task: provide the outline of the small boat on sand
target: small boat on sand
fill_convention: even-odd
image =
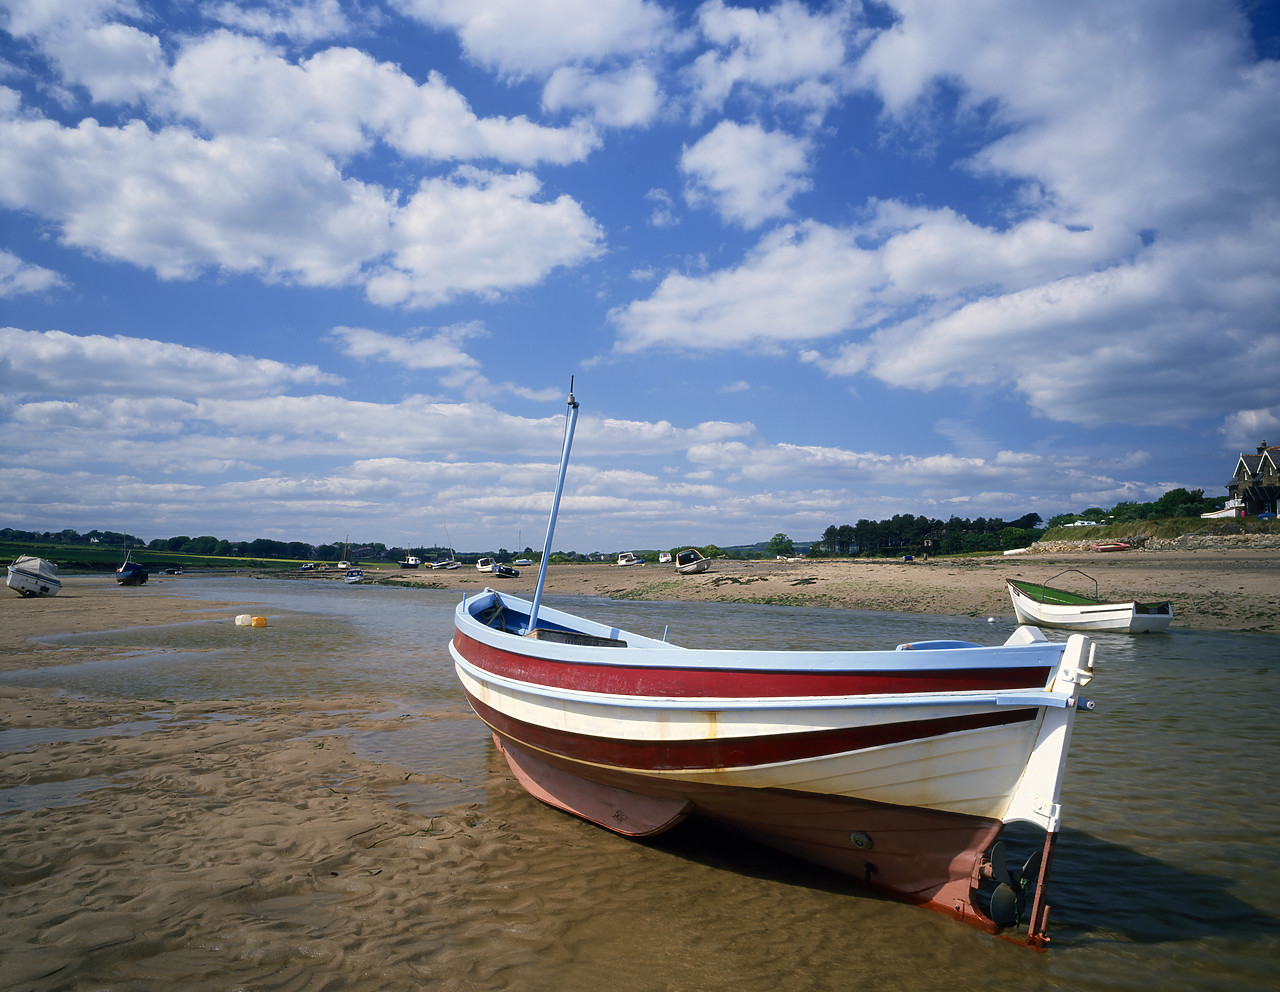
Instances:
[[[418,569],[422,563],[420,558],[411,554],[407,554],[405,559],[399,561],[398,564],[401,569]]]
[[[633,553],[628,551],[619,554],[616,564],[619,566],[627,566],[643,564],[642,560]]]
[[[1115,552],[1129,550],[1131,549],[1131,545],[1125,542],[1117,541],[1096,542],[1091,546],[1091,550],[1098,552]]]
[[[1066,569],[1042,583],[1013,579],[1005,579],[1019,623],[1082,631],[1104,631],[1138,633],[1164,631],[1172,621],[1172,610],[1169,601],[1141,603],[1134,601],[1103,602],[1098,596],[1097,580],[1076,569]],[[1050,586],[1046,583],[1074,571],[1095,585],[1093,597]]]
[[[732,627],[725,627],[721,648],[691,649],[540,605],[544,572],[530,601],[490,589],[465,597],[457,607],[450,650],[461,686],[521,785],[535,798],[620,834],[641,837],[662,833],[690,817],[702,817],[845,875],[879,892],[944,913],[991,933],[1024,924],[1027,943],[1045,943],[1047,882],[1061,819],[1061,784],[1076,710],[1092,707],[1077,694],[1093,676],[1093,646],[1083,634],[1051,643],[1036,629],[1022,626],[1001,646],[935,639],[867,651],[802,651],[736,646]],[[1033,824],[1044,839],[1020,867],[1010,867],[1002,828],[1013,822]],[[578,408],[571,391],[569,421],[545,546],[550,548]]]
[[[148,573],[142,565],[131,560],[127,551],[125,560],[116,571],[115,575],[117,583],[123,586],[135,586],[147,583],[149,577]]]
[[[349,584],[357,584],[363,582],[364,578],[364,574],[362,569],[352,567],[347,569],[344,576],[344,581]]]
[[[6,584],[13,591],[24,597],[47,596],[56,596],[61,589],[62,584],[57,575],[57,565],[40,557],[23,555],[14,560],[8,567]]]
[[[678,572],[682,574],[695,574],[707,571],[711,562],[695,549],[686,549],[678,553],[676,557],[676,567]]]

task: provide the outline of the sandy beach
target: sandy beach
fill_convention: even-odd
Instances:
[[[0,687],[0,973],[10,990],[151,989],[528,989],[621,987],[660,989],[799,989],[824,987],[791,966],[797,938],[818,955],[853,931],[888,933],[886,940],[860,950],[859,973],[904,974],[891,949],[910,941],[919,974],[956,977],[954,959],[963,956],[981,982],[992,944],[912,908],[857,897],[815,878],[784,875],[786,910],[775,905],[779,886],[769,869],[741,871],[754,855],[739,855],[728,872],[719,869],[723,840],[709,853],[697,832],[663,850],[626,841],[543,808],[526,798],[489,747],[483,804],[448,800],[460,777],[359,756],[352,735],[390,733],[409,722],[476,723],[463,706],[413,713],[400,702],[372,696],[215,700],[80,698],[11,682]],[[685,578],[664,567],[565,566],[549,570],[550,593],[1008,616],[1004,576],[1044,579],[1063,568],[1082,567],[1109,593],[1173,600],[1176,626],[1280,633],[1280,552],[1203,552],[902,562],[716,562],[711,572]],[[10,672],[110,658],[113,648],[44,644],[31,638],[253,613],[253,604],[184,599],[181,579],[121,590],[107,577],[69,576],[56,598],[0,597],[0,671]],[[452,572],[367,570],[369,578],[467,591],[498,583],[517,592],[531,591],[536,570],[502,581],[465,567]],[[758,924],[787,912],[786,936]],[[472,752],[487,748],[480,728]]]
[[[671,565],[618,566],[604,563],[548,567],[546,592],[569,595],[598,595],[624,599],[690,600],[978,616],[1013,616],[1004,578],[1019,578],[1043,582],[1065,569],[1079,569],[1096,580],[1103,600],[1171,600],[1176,627],[1280,633],[1280,550],[1214,550],[1002,556],[922,560],[870,559],[763,561],[716,560],[707,573],[679,576]],[[415,583],[435,588],[464,590],[488,585],[530,596],[536,583],[537,568],[523,568],[518,578],[495,578],[465,566],[453,571],[365,569],[371,581]],[[1052,584],[1092,594],[1094,585],[1081,575],[1063,575]]]

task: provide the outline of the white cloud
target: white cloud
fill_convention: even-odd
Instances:
[[[841,230],[811,223],[768,234],[740,264],[701,276],[669,275],[649,298],[613,310],[619,350],[744,348],[841,339],[829,352],[806,348],[799,355],[836,375],[868,374],[903,388],[1016,389],[1040,415],[1079,424],[1182,425],[1229,410],[1272,408],[1280,295],[1280,63],[1251,61],[1239,14],[1207,0],[1169,12],[1161,5],[1088,4],[1034,8],[992,0],[980,12],[922,0],[902,0],[897,24],[878,35],[860,64],[861,77],[905,130],[933,120],[930,99],[943,84],[960,93],[959,118],[974,123],[989,117],[991,140],[961,165],[979,177],[1023,182],[1026,194],[1003,217],[983,224],[953,208],[869,200],[863,221]],[[753,25],[755,11],[730,11],[729,23]]]
[[[163,80],[164,60],[158,39],[136,27],[110,19],[120,17],[144,20],[146,15],[141,7],[131,0],[8,0],[5,10],[0,10],[0,25],[13,36],[33,42],[52,60],[68,83],[84,86],[95,101],[132,103],[155,91]]]
[[[657,228],[669,228],[678,225],[680,221],[675,212],[675,202],[666,190],[659,188],[652,188],[645,194],[645,198],[653,204],[649,220],[651,225]]]
[[[986,388],[1009,382],[1023,392],[1034,409],[1056,420],[1079,423],[1184,424],[1224,409],[1267,405],[1276,390],[1270,371],[1280,359],[1280,339],[1263,315],[1280,309],[1280,285],[1256,285],[1249,272],[1259,264],[1224,244],[1214,253],[1212,244],[1155,248],[1134,262],[949,305],[946,312],[900,322],[875,332],[865,341],[844,345],[832,356],[811,356],[831,373],[850,374],[865,370],[894,386],[931,389],[945,384]],[[1253,288],[1262,298],[1243,299]]]
[[[137,337],[69,334],[61,331],[31,331],[4,326],[0,330],[0,367],[6,376],[2,391],[10,397],[51,395],[64,397],[117,396],[123,392],[135,397],[261,395],[300,385],[331,384],[341,381],[312,365],[292,366],[271,360],[238,356]]]
[[[343,353],[351,357],[384,361],[399,365],[408,369],[475,369],[480,364],[462,349],[462,343],[468,338],[484,335],[483,328],[473,323],[441,329],[431,336],[401,337],[369,329],[339,326],[332,329],[331,336],[341,344]]]
[[[54,271],[24,261],[10,252],[0,249],[0,298],[12,297],[24,294],[39,293],[52,289],[65,287],[67,283],[63,277]]]
[[[283,36],[298,42],[309,43],[346,34],[351,28],[338,0],[272,0],[252,5],[244,0],[234,3],[221,3],[204,10],[206,17],[241,31],[266,37]],[[370,11],[361,11],[363,17],[372,16]]]
[[[432,26],[456,30],[470,59],[512,74],[547,73],[562,65],[598,62],[612,57],[642,55],[662,44],[670,31],[669,16],[659,5],[642,0],[393,0],[393,4],[406,15]]]
[[[0,120],[0,204],[33,211],[60,224],[66,244],[154,269],[163,279],[191,278],[207,266],[315,286],[338,286],[367,280],[369,299],[384,305],[431,306],[463,293],[491,294],[536,282],[557,266],[576,264],[599,253],[600,229],[569,196],[538,203],[538,184],[531,174],[501,175],[462,168],[449,180],[425,180],[404,206],[396,209],[383,189],[341,175],[331,159],[266,138],[226,137],[205,140],[177,127],[153,132],[140,122],[107,129],[88,119],[72,130],[47,120]],[[390,264],[371,266],[390,252]]]
[[[550,128],[534,124],[526,118],[477,117],[463,96],[434,71],[420,85],[398,67],[351,48],[328,48],[297,64],[261,41],[223,31],[189,43],[174,64],[167,104],[173,115],[196,122],[213,134],[282,140],[344,158],[366,150],[379,138],[404,156],[442,161],[489,158],[528,166],[545,160],[562,164],[583,159],[598,143],[598,137],[587,127]]]
[[[1263,441],[1269,441],[1271,445],[1280,444],[1280,406],[1272,406],[1264,409],[1242,410],[1227,417],[1221,428],[1221,433],[1228,448],[1238,448],[1242,454],[1256,451],[1256,446]]]
[[[543,88],[542,106],[549,111],[588,109],[596,121],[611,127],[643,126],[654,120],[662,106],[662,96],[657,79],[648,69],[640,65],[634,65],[625,70],[606,73],[592,73],[580,67],[560,67],[553,72]]]
[[[794,196],[811,188],[812,183],[804,174],[808,169],[809,143],[778,131],[767,131],[757,125],[723,121],[692,146],[686,146],[679,162],[687,178],[686,197],[692,205],[709,198],[725,220],[750,228],[757,227],[767,220],[790,214],[789,202]]]
[[[703,34],[716,48],[699,56],[688,70],[699,112],[720,109],[736,88],[747,88],[778,103],[792,103],[813,112],[816,121],[841,95],[847,36],[853,12],[849,3],[835,3],[824,12],[814,13],[794,0],[785,0],[766,10],[726,6],[719,0],[710,0],[699,8],[698,20]]]
[[[60,225],[64,243],[155,270],[162,278],[188,278],[206,266],[317,285],[334,285],[352,281],[364,260],[385,250],[392,207],[381,190],[342,176],[328,159],[271,141],[230,137],[205,140],[177,127],[153,132],[139,121],[114,129],[87,119],[75,128],[65,128],[49,120],[0,120],[0,202],[12,208],[30,210]]]
[[[550,202],[538,202],[539,183],[531,174],[499,175],[463,168],[450,180],[426,180],[395,217],[392,235],[393,261],[367,280],[369,299],[382,305],[431,306],[459,293],[489,294],[505,288],[532,285],[558,266],[575,264],[599,254],[602,232],[573,199],[563,195]]]
[[[836,335],[857,320],[867,292],[883,278],[874,255],[860,251],[849,233],[812,223],[784,227],[764,237],[741,266],[699,278],[676,274],[667,276],[650,297],[611,311],[610,320],[618,329],[617,350],[630,353],[653,347],[702,350],[774,347],[779,343],[807,341]]]

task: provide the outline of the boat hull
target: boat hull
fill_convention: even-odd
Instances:
[[[116,580],[119,585],[126,586],[137,586],[148,582],[149,575],[143,567],[133,562],[127,562],[116,571]]]
[[[1023,644],[998,649],[936,641],[882,652],[690,651],[550,611],[538,617],[549,628],[529,634],[524,601],[488,592],[460,605],[451,650],[460,682],[476,714],[489,725],[515,776],[537,798],[618,832],[638,837],[661,832],[691,815],[708,818],[908,901],[924,904],[987,930],[999,929],[983,909],[985,852],[1006,822],[1025,819],[1054,834],[1057,829],[1057,797],[1074,712],[1076,687],[1091,655],[1086,637],[1063,646],[1026,632]]]
[[[1172,611],[1169,603],[1141,604],[1136,602],[1061,604],[1044,602],[1029,594],[1011,580],[1006,580],[1017,619],[1023,624],[1084,632],[1152,633],[1166,630],[1172,622]]]
[[[654,836],[674,827],[689,816],[710,820],[772,848],[832,870],[881,893],[942,912],[993,933],[1001,929],[972,902],[973,891],[982,885],[981,872],[984,856],[1004,826],[999,820],[795,790],[761,789],[672,780],[657,783],[646,778],[563,761],[528,750],[496,733],[495,743],[523,787],[541,801],[630,837]]]
[[[54,566],[42,560],[23,557],[8,566],[6,584],[9,588],[23,597],[56,596],[61,590],[61,581],[49,572]]]

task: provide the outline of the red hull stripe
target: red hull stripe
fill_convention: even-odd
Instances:
[[[863,672],[835,672],[670,668],[580,663],[543,659],[492,647],[455,630],[454,646],[472,665],[496,676],[552,688],[627,696],[761,698],[843,696],[874,694],[1044,688],[1053,671],[1051,666]]]
[[[500,734],[521,744],[571,759],[616,767],[657,771],[734,768],[845,753],[883,745],[925,739],[958,732],[1035,721],[1040,711],[1033,708],[1007,709],[955,717],[871,726],[764,736],[683,741],[645,741],[598,737],[550,729],[506,716],[468,693],[468,700],[479,717]]]

